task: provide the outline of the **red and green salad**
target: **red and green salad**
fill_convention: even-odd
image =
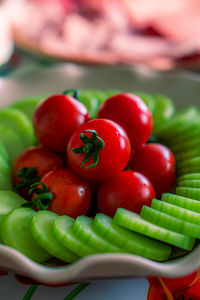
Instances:
[[[190,251],[197,245],[200,238],[200,114],[197,107],[192,106],[176,111],[172,100],[164,95],[152,95],[142,92],[101,91],[95,90],[77,90],[71,89],[59,94],[42,97],[35,97],[17,101],[12,105],[0,110],[0,240],[2,244],[12,247],[38,263],[47,263],[55,258],[66,263],[72,263],[88,255],[107,253],[120,253],[136,255],[158,261],[166,261]]]

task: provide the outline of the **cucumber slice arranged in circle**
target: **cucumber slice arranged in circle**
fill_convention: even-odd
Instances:
[[[200,225],[200,214],[177,206],[166,202],[155,199],[153,199],[151,205],[152,208],[156,210],[160,211],[164,213],[188,222],[195,224]]]
[[[0,156],[0,190],[12,190],[13,186],[12,181],[12,173],[11,168],[8,164],[3,158],[4,157]]]
[[[85,243],[90,246],[97,251],[96,252],[96,253],[100,253],[111,252],[111,253],[116,252],[124,252],[122,249],[114,245],[97,234],[94,230],[92,226],[92,219],[88,217],[83,215],[83,216],[78,217],[75,221],[72,228],[77,237],[84,243]]]
[[[4,145],[1,141],[0,143],[0,155],[8,165],[10,163],[10,159],[9,154]],[[1,137],[0,139],[1,140]]]
[[[131,230],[155,239],[175,246],[186,250],[192,250],[194,246],[195,240],[195,239],[179,233],[174,232],[170,230],[160,227],[142,219],[139,215],[127,210],[120,208],[118,208],[113,220],[115,223],[121,226]]]
[[[65,216],[59,216],[55,221],[52,227],[53,233],[56,238],[61,244],[72,252],[76,254],[77,256],[82,257],[94,254],[96,253],[96,251],[90,247],[90,246],[83,242],[79,240],[75,234],[72,229],[72,226],[74,222],[74,219],[68,216],[64,215]]]
[[[29,208],[17,208],[5,216],[2,221],[2,226],[1,230],[3,242],[4,244],[13,248],[19,251],[33,260],[42,263],[50,259],[50,255],[46,251],[41,248],[37,242],[33,237],[30,230],[30,224],[33,217],[36,213],[35,211]]]
[[[110,242],[123,249],[127,252],[131,254],[140,255],[140,256],[159,261],[164,261],[168,259],[170,255],[171,251],[171,247],[170,246],[157,241],[139,234],[132,232],[113,223],[111,218],[103,214],[98,213],[95,217],[93,223],[93,227],[96,232],[104,238]]]
[[[13,165],[15,160],[19,155],[20,153],[24,151],[25,147],[23,142],[19,135],[13,130],[6,126],[0,124],[0,140],[6,149],[9,155],[11,165]]]
[[[172,204],[195,212],[200,213],[200,201],[192,199],[178,195],[171,194],[169,193],[165,193],[167,194],[162,194],[161,200],[165,202],[171,203]]]
[[[177,187],[176,190],[176,194],[181,196],[196,200],[200,200],[200,189],[196,188],[188,187]]]
[[[179,177],[178,178],[178,184],[180,181],[187,180],[200,180],[200,173],[190,173],[188,174],[183,175]]]
[[[8,214],[8,213],[16,208],[21,207],[22,204],[26,202],[26,200],[25,200],[16,193],[11,191],[0,191],[0,241],[2,240],[1,235],[1,222],[3,218],[4,215]]]
[[[78,258],[78,257],[61,244],[55,237],[52,231],[52,227],[55,221],[58,217],[58,215],[50,211],[45,210],[47,211],[40,211],[33,216],[30,227],[32,235],[41,247],[45,249],[48,253],[55,257],[68,263],[75,262]]]
[[[32,123],[33,116],[36,109],[39,104],[46,96],[44,97],[40,97],[24,98],[26,99],[19,100],[12,105],[11,107],[15,108],[23,112],[29,119]]]
[[[26,115],[22,112],[21,111],[14,108],[8,107],[10,108],[5,108],[0,111],[0,124],[8,127],[15,131],[21,138],[23,141],[25,147],[28,147],[34,144],[34,135],[33,128],[32,124]]]
[[[140,214],[143,219],[161,227],[166,228],[175,232],[176,232],[195,238],[200,238],[200,225],[189,223],[191,222],[184,221],[177,218],[156,210],[147,206],[143,206]]]
[[[196,188],[200,188],[200,180],[182,180],[184,181],[180,181],[178,184],[178,187],[185,187]]]

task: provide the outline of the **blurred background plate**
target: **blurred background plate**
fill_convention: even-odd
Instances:
[[[200,84],[200,78],[189,73],[170,72],[160,73],[147,68],[135,69],[131,67],[83,67],[72,64],[59,64],[52,67],[46,68],[34,66],[27,66],[17,70],[13,73],[12,77],[0,79],[0,106],[3,107],[22,97],[38,95],[49,93],[61,92],[68,88],[120,89],[127,91],[141,91],[153,93],[163,93],[171,97],[177,107],[181,107],[188,106],[193,104],[199,106]],[[74,264],[60,267],[53,267],[40,265],[33,262],[18,252],[12,249],[2,245],[0,248],[0,267],[5,268],[14,272],[44,283],[54,284],[79,281],[112,278],[120,278],[158,275],[168,277],[179,277],[190,273],[200,267],[200,247],[197,247],[193,252],[182,258],[166,263],[160,263],[132,255],[112,254],[90,256],[83,259]]]

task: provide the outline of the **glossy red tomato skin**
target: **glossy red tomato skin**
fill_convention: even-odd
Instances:
[[[152,200],[155,196],[155,192],[153,187],[150,181],[146,177],[141,174],[137,172],[131,171],[124,171],[107,181],[102,184],[98,192],[98,207],[99,211],[112,217],[113,217],[118,207],[124,208],[139,214],[143,205],[150,206]]]
[[[68,95],[53,95],[41,103],[37,108],[34,115],[33,120],[35,134],[40,143],[46,147],[55,151],[61,152],[65,152],[66,146],[70,137],[75,130],[84,123],[91,119],[90,118],[87,109],[84,105],[75,99]]]
[[[100,107],[98,114],[98,118],[106,118],[114,121],[123,127],[127,133],[129,137],[131,144],[132,150],[134,151],[136,150],[149,139],[152,131],[153,122],[152,115],[150,111],[144,101],[137,96],[129,93],[122,93],[114,96],[106,100]]]
[[[147,177],[152,183],[155,189],[157,197],[161,197],[162,193],[169,192],[172,188],[175,182],[175,159],[173,153],[166,146],[159,144],[153,143],[149,143],[151,144],[146,144],[141,147],[137,152],[132,154],[129,163],[130,168],[141,173]]]
[[[54,212],[60,215],[67,215],[71,217],[75,218],[83,214],[86,215],[90,206],[91,200],[91,194],[89,186],[87,182],[81,179],[69,170],[65,169],[59,169],[48,172],[41,180],[53,194],[53,199],[50,205],[49,210]]]
[[[79,176],[89,181],[102,181],[108,179],[112,177],[125,168],[128,162],[130,155],[131,148],[129,139],[126,133],[121,126],[112,121],[104,119],[95,119],[97,120],[92,120],[82,125],[71,137],[67,147],[67,154],[68,166]],[[98,135],[105,143],[105,147],[99,151],[99,161],[97,165],[93,167],[86,169],[85,167],[89,166],[93,164],[93,159],[91,158],[85,163],[84,167],[80,167],[84,157],[84,154],[76,154],[70,149],[77,148],[83,145],[83,144],[79,137],[80,132],[86,133],[88,137],[91,137],[91,133],[84,131],[89,129],[90,130],[96,130]]]
[[[19,183],[20,179],[17,175],[17,172],[21,170],[21,168],[26,167],[30,168],[31,167],[35,167],[37,170],[39,176],[42,177],[48,172],[54,169],[59,169],[63,167],[63,163],[61,157],[60,159],[59,155],[41,146],[35,146],[37,147],[33,147],[29,148],[20,154],[20,156],[16,159],[13,170],[13,179],[15,184]]]

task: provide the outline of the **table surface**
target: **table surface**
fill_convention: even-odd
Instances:
[[[146,299],[149,285],[147,280],[143,278],[139,278],[137,279],[112,280],[93,282],[80,293],[75,299],[78,300],[83,300],[87,299],[96,300],[109,300],[113,299],[118,300],[142,300]],[[29,287],[21,284],[17,282],[12,273],[6,276],[0,278],[0,299],[8,300],[22,300]],[[55,288],[40,286],[32,298],[32,300],[42,300],[46,299],[51,300],[62,300],[77,286],[75,285],[70,286]]]

